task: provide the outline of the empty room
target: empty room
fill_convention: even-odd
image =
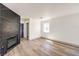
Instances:
[[[79,56],[79,3],[0,3],[0,55],[3,56]]]

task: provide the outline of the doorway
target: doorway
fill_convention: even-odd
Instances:
[[[20,26],[20,38],[24,38],[24,24],[21,23]]]
[[[29,23],[27,23],[23,24],[25,23],[22,24],[21,22],[20,27],[20,38],[27,38],[25,39],[29,40]]]
[[[28,41],[29,39],[29,23],[26,23],[26,29],[27,33],[26,31],[27,37],[26,35]]]

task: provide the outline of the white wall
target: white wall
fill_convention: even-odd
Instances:
[[[40,24],[40,20],[36,19],[37,20],[31,19],[30,20],[29,24],[30,22],[29,27],[29,38],[30,40],[35,39],[39,37],[40,37],[40,29],[41,25]]]
[[[72,43],[78,45],[79,45],[79,13],[75,14],[65,16],[52,19],[48,20],[47,22],[51,23],[50,24],[50,32],[47,34],[42,31],[42,30],[43,29],[41,24],[41,35],[44,37],[51,38],[49,39],[57,40],[65,42]],[[42,21],[43,24],[45,21]]]

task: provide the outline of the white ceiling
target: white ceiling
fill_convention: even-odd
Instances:
[[[63,16],[75,13],[78,13],[79,11],[79,4],[75,3],[70,4],[72,3],[68,4],[68,3],[63,4],[65,3],[61,4],[63,3],[47,3],[49,4],[45,3],[2,3],[12,10],[17,13],[21,16],[24,17],[28,17],[34,19],[40,19],[40,17],[46,18],[47,17],[51,18]]]

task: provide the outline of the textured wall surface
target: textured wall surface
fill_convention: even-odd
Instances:
[[[6,45],[7,41],[8,37],[9,38],[17,35],[19,39],[15,40],[18,42],[20,41],[19,35],[21,34],[19,34],[20,30],[20,16],[18,15],[14,12],[8,8],[1,4],[0,5],[0,46],[1,46],[5,47],[7,44]]]

